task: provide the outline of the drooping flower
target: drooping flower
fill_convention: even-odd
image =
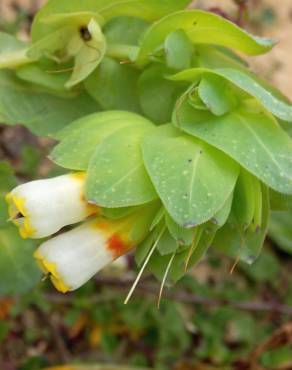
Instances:
[[[6,197],[9,207],[10,220],[19,228],[20,235],[24,238],[40,238],[49,236],[55,233],[65,226],[79,222],[98,212],[98,207],[91,205],[87,203],[84,195],[85,173],[74,173],[44,180],[38,180],[20,185],[10,192]]]
[[[148,230],[147,216],[143,227],[139,227],[139,232],[132,233],[133,224],[133,217],[128,217],[118,220],[108,220],[104,218],[99,218],[88,222],[68,232],[57,236],[42,244],[35,253],[34,256],[44,273],[50,275],[51,281],[59,291],[64,293],[77,289],[84,284],[99,271],[110,263],[126,253],[142,241],[145,237]]]

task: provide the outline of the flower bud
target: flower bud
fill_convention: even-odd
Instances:
[[[20,235],[24,238],[41,238],[49,236],[55,233],[65,226],[79,222],[98,212],[98,207],[90,205],[86,202],[84,193],[85,173],[77,173],[60,176],[50,179],[33,181],[16,187],[11,193],[7,194],[6,199],[9,205],[9,211],[10,219],[19,229]]]
[[[132,221],[128,217],[121,220],[107,220],[102,217],[96,220],[88,222],[70,231],[55,237],[41,245],[34,255],[43,272],[50,275],[52,282],[58,290],[64,293],[77,289],[84,284],[100,270],[110,263],[126,253],[136,245],[145,237],[145,232],[135,236],[135,241],[131,236]]]

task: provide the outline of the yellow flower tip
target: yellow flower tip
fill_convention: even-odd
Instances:
[[[56,264],[48,261],[42,256],[38,250],[34,252],[34,257],[40,269],[44,274],[49,275],[52,282],[56,289],[62,293],[66,293],[70,291],[71,289],[63,280],[59,274],[57,270]]]
[[[27,213],[25,209],[25,199],[21,197],[19,197],[15,195],[11,195],[11,203],[12,201],[15,207],[17,212],[22,214],[24,217],[27,216]]]
[[[5,197],[5,200],[8,205],[8,211],[10,218],[11,221],[15,218],[18,212],[18,210],[16,206],[13,198],[14,198],[12,193],[7,193]]]
[[[62,293],[67,293],[72,289],[66,285],[62,279],[58,278],[53,275],[50,276],[51,281],[57,290]]]
[[[27,212],[25,208],[25,199],[17,196],[12,193],[8,193],[5,197],[5,199],[9,206],[8,211],[10,217],[9,221],[12,221],[19,229],[20,236],[25,239],[32,237],[35,233],[35,231],[31,225],[30,219]],[[20,217],[17,216],[20,215]]]
[[[48,274],[49,273],[45,266],[43,262],[43,258],[39,251],[40,250],[36,250],[33,255],[33,256],[35,259],[37,264],[40,269],[44,274]]]
[[[25,239],[33,237],[35,233],[35,231],[32,227],[30,223],[30,220],[27,216],[24,220],[22,227],[19,228],[19,232],[22,238]]]
[[[84,181],[86,177],[86,173],[84,172],[76,172],[71,174],[72,178],[76,179],[80,181]]]

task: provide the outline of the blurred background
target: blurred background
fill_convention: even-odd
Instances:
[[[1,233],[1,206],[0,202],[0,271],[10,277],[11,286],[0,282],[0,370],[36,370],[63,364],[117,364],[119,369],[124,365],[138,368],[182,370],[258,370],[263,369],[292,370],[292,214],[288,212],[274,212],[270,228],[270,233],[261,256],[253,266],[238,264],[231,275],[232,261],[213,251],[208,256],[191,274],[180,281],[176,287],[166,290],[160,309],[156,308],[160,284],[146,274],[140,283],[133,298],[127,306],[122,303],[136,275],[135,265],[131,256],[120,261],[75,293],[64,295],[57,293],[47,281],[40,281],[40,275],[30,261],[30,254],[33,246],[28,243],[16,259],[9,256],[10,245],[17,247],[18,239],[13,235],[6,241]],[[228,18],[254,33],[277,39],[279,43],[269,55],[249,59],[253,69],[272,82],[292,100],[292,0],[196,0],[191,6],[209,10]],[[38,139],[21,126],[0,126],[0,196],[15,184],[15,174],[19,180],[27,180],[55,175],[60,172],[46,158],[52,144],[49,139]],[[0,30],[13,34],[24,40],[28,40],[30,25],[36,10],[46,1],[32,0],[0,0]],[[11,264],[18,266],[19,276],[9,276]],[[73,370],[74,366],[65,369]]]

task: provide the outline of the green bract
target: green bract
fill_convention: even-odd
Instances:
[[[235,162],[221,152],[210,146],[206,143],[188,135],[185,135],[171,125],[166,125],[154,131],[145,137],[142,145],[144,162],[153,183],[165,207],[174,220],[181,226],[188,228],[199,225],[213,217],[217,211],[221,209],[233,190],[237,179],[239,167]]]
[[[155,53],[157,49],[170,33],[177,30],[184,30],[190,41],[196,44],[208,44],[219,45],[236,49],[241,51],[249,55],[257,55],[270,50],[273,45],[273,41],[268,39],[264,39],[252,36],[232,23],[216,15],[202,11],[196,10],[182,11],[169,15],[153,25],[145,34],[141,41],[141,47],[137,58],[138,63],[145,63],[151,54]]]
[[[136,262],[141,266],[151,252],[147,267],[158,277],[165,280],[165,270],[172,281],[178,280],[188,268],[197,264],[211,245],[236,259],[251,263],[259,254],[266,235],[271,207],[278,212],[291,211],[292,179],[292,141],[289,135],[292,118],[292,106],[281,93],[251,72],[247,64],[236,52],[252,55],[262,54],[270,50],[275,43],[271,40],[252,36],[231,22],[214,14],[198,10],[187,10],[188,0],[50,0],[35,17],[32,28],[32,43],[24,44],[5,34],[0,34],[0,118],[8,124],[22,123],[36,134],[53,136],[58,142],[49,157],[58,165],[69,170],[87,171],[86,196],[88,201],[101,207],[103,216],[117,220],[148,204],[158,209],[147,238],[137,248]],[[274,213],[271,234],[275,235],[284,213]],[[283,235],[284,249],[289,249]]]

